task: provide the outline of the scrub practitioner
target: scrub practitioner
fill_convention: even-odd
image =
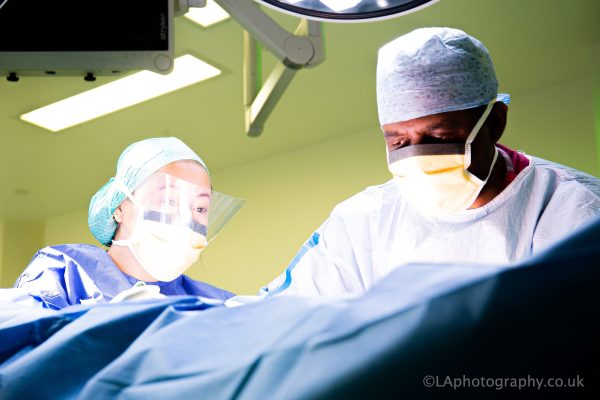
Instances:
[[[358,294],[364,292],[394,269],[410,263],[464,263],[510,265],[537,253],[564,237],[600,213],[600,179],[571,168],[513,150],[498,143],[506,127],[509,96],[498,92],[498,83],[491,58],[485,46],[477,39],[460,30],[449,28],[420,28],[383,45],[378,54],[376,81],[378,114],[386,145],[388,168],[394,178],[381,185],[370,187],[337,205],[328,218],[312,235],[283,273],[262,290],[263,295],[293,294],[316,295]]]
[[[242,205],[242,201],[213,191],[208,170],[201,158],[182,141],[174,137],[161,137],[143,140],[132,144],[125,149],[118,161],[116,174],[91,198],[87,223],[93,235],[102,245],[109,246],[108,251],[94,245],[82,244],[68,244],[46,247],[38,251],[14,286],[23,289],[44,308],[58,309],[77,304],[91,304],[111,301],[133,292],[140,286],[145,286],[158,296],[169,295],[194,295],[223,300],[234,296],[230,292],[190,278],[182,274],[199,258],[200,253],[216,233]]]

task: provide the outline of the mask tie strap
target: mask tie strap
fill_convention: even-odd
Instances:
[[[493,170],[495,164],[498,158],[499,151],[498,148],[494,147],[495,148],[495,152],[492,163],[491,164],[490,169],[487,176],[484,181],[485,182],[487,182]]]
[[[117,189],[126,195],[126,196],[139,210],[143,210],[140,204],[120,178],[114,177],[114,183]],[[112,244],[119,246],[127,246],[131,243],[131,238],[127,239],[119,240],[112,240]]]
[[[471,164],[471,145],[482,126],[485,122],[491,111],[497,99],[493,99],[493,100],[489,102],[484,112],[475,125],[472,130],[467,139],[465,143],[465,171]]]
[[[138,209],[143,210],[143,208],[132,193],[124,183],[119,178],[115,177],[114,182],[118,190],[125,194],[128,199],[131,200]]]

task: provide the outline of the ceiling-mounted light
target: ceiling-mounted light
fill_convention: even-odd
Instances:
[[[281,11],[293,14],[300,17],[326,21],[343,22],[358,22],[379,19],[389,18],[412,12],[430,5],[439,0],[255,0],[261,3]]]
[[[213,77],[221,74],[220,70],[189,54],[176,58],[173,71],[168,75],[162,75],[148,71],[142,71],[43,107],[22,115],[21,119],[51,131],[56,132],[162,95]]]

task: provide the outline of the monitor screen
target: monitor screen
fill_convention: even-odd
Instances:
[[[16,72],[22,74],[51,71],[55,74],[91,72],[98,74],[110,74],[135,69],[148,69],[166,74],[171,70],[173,57],[173,0],[106,0],[96,1],[74,0],[0,0],[0,57],[0,73]]]

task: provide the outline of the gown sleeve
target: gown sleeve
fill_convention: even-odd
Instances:
[[[365,284],[362,279],[352,242],[343,217],[334,210],[332,214],[310,237],[304,244],[282,274],[261,290],[261,295],[295,294],[302,295],[330,295],[334,296],[345,295],[352,293],[361,293],[365,291]]]
[[[85,271],[72,259],[61,252],[49,246],[37,252],[28,266],[15,283],[15,287],[23,289],[44,308],[55,309],[61,309],[70,305],[81,304],[94,304],[103,300],[103,295]]]
[[[532,253],[536,254],[546,249],[555,243],[576,231],[580,227],[592,220],[600,214],[600,197],[595,192],[575,181],[571,181],[564,183],[558,187],[544,211],[540,217],[534,235],[532,246]]]

